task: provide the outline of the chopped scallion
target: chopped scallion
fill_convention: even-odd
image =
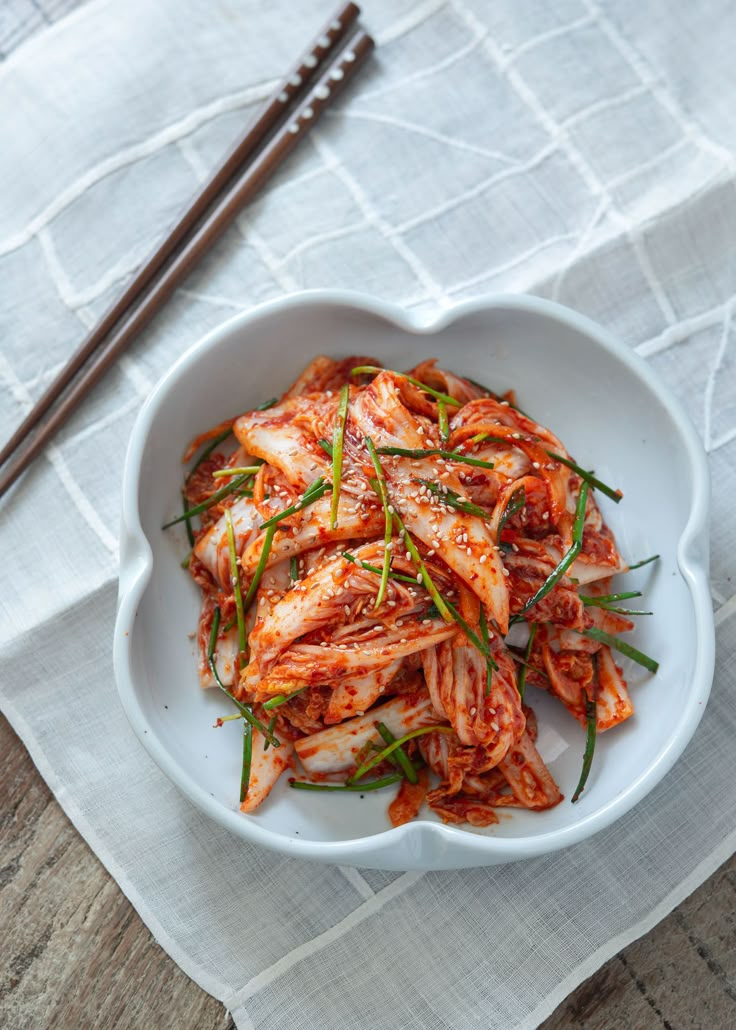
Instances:
[[[393,755],[404,774],[411,784],[416,784],[418,781],[417,772],[411,760],[404,751],[402,747],[398,746]],[[377,724],[377,730],[387,746],[396,743],[396,738],[382,721]]]
[[[346,382],[341,389],[338,402],[337,419],[333,432],[332,451],[332,492],[330,518],[330,528],[334,530],[337,526],[338,511],[342,470],[344,437],[349,398],[349,386]]]
[[[438,448],[412,449],[385,446],[377,448],[377,453],[383,455],[405,457],[417,459],[430,456],[438,456],[444,459],[481,468],[494,469],[493,463],[479,459],[454,451],[449,451]]]
[[[564,575],[580,553],[582,548],[585,514],[589,487],[587,481],[582,481],[576,507],[576,513],[573,527],[571,547],[561,559],[542,585],[514,617],[514,621],[519,621],[523,615],[550,592]]]
[[[430,726],[412,730],[398,739],[361,765],[347,782],[353,785],[374,767],[410,740],[422,735],[435,732],[448,733],[454,733],[453,728],[448,726]]]
[[[461,407],[462,403],[448,395],[434,389],[407,374],[374,366],[359,366],[351,370],[351,375],[374,374],[378,374],[387,371],[392,371],[393,374],[408,381],[418,388],[444,403],[454,407]]]
[[[582,635],[605,644],[623,654],[652,673],[656,673],[659,667],[658,662],[620,638],[615,637],[594,626],[582,631]]]
[[[239,489],[249,476],[243,475],[237,477],[222,487],[205,500],[193,507],[176,518],[163,525],[161,529],[167,529],[176,524],[198,515],[217,504],[226,497]]]
[[[526,647],[524,660],[521,666],[517,681],[517,687],[520,697],[521,704],[524,702],[527,671],[529,665],[529,661],[538,628],[538,623],[531,623],[529,629],[529,637]]]
[[[591,699],[585,691],[585,706],[587,726],[586,743],[581,774],[576,788],[570,803],[575,803],[584,789],[588,778],[592,763],[595,747],[597,732],[597,705],[595,693]]]
[[[331,485],[326,483],[323,477],[318,477],[309,485],[300,499],[295,504],[291,505],[260,525],[260,530],[271,528],[277,525],[278,523],[302,510],[309,505],[315,502],[331,489]]]
[[[231,514],[228,508],[225,515],[229,554],[230,574],[234,594],[236,609],[236,617],[238,632],[239,668],[242,668],[247,662],[247,645],[245,627],[243,600],[235,538]]]
[[[360,784],[349,783],[339,784],[318,783],[289,779],[290,788],[312,791],[355,792],[361,793],[381,789],[396,783],[404,778],[402,773],[393,773],[382,778]]]
[[[248,721],[244,725],[242,767],[240,791],[240,803],[242,804],[246,799],[250,781],[252,758],[253,727]]]
[[[384,513],[384,552],[381,573],[381,580],[373,608],[378,608],[384,599],[389,575],[391,558],[390,548],[392,537],[392,531],[393,521],[389,506],[386,482],[382,467],[373,443],[370,438],[366,438],[365,443],[372,464],[376,474],[374,488],[380,498]]]

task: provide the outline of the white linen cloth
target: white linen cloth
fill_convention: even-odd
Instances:
[[[192,978],[227,1004],[240,1028],[463,1030],[535,1026],[586,976],[623,945],[653,925],[732,853],[736,839],[734,649],[736,637],[736,346],[733,328],[736,235],[734,5],[724,0],[700,3],[578,0],[364,0],[364,20],[380,47],[338,109],[329,114],[260,200],[247,211],[1,506],[0,655],[2,706],[64,808],[166,949]],[[712,590],[720,650],[712,700],[692,744],[664,782],[626,818],[584,844],[550,857],[500,868],[432,874],[360,872],[297,862],[247,845],[209,821],[180,796],[136,741],[116,700],[110,654],[116,587],[121,466],[131,424],[150,387],[183,349],[231,314],[286,291],[312,286],[352,287],[408,305],[438,309],[481,292],[526,291],[557,298],[595,318],[643,354],[685,404],[709,451],[713,477]],[[230,2],[226,0],[93,0],[19,48],[0,68],[0,431],[4,440],[98,314],[110,301],[331,9],[333,0]]]

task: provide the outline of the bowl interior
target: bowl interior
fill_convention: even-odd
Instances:
[[[178,768],[179,783],[200,786],[226,811],[237,811],[242,732],[235,722],[214,730],[215,717],[228,713],[228,702],[214,691],[201,691],[197,683],[192,635],[197,623],[198,589],[179,565],[188,548],[183,528],[161,532],[160,525],[179,511],[183,446],[199,431],[283,391],[314,355],[372,355],[388,366],[405,369],[428,356],[499,391],[514,387],[521,407],[560,436],[578,462],[625,492],[620,506],[598,494],[598,501],[624,555],[632,562],[658,552],[662,561],[618,579],[617,588],[641,588],[655,616],[641,618],[630,641],[662,663],[656,676],[621,658],[637,712],[630,721],[599,738],[588,788],[575,807],[567,801],[547,813],[512,812],[491,829],[464,831],[499,838],[535,838],[581,822],[611,805],[667,758],[695,673],[696,631],[692,597],[677,564],[677,547],[690,513],[695,482],[681,434],[666,406],[634,369],[583,331],[540,311],[503,304],[469,313],[434,333],[407,331],[376,314],[337,304],[287,308],[230,329],[182,363],[160,392],[142,458],[138,489],[141,524],[153,552],[153,572],[129,631],[133,688],[150,732]],[[251,819],[284,838],[336,842],[378,834],[390,828],[385,809],[392,791],[364,795],[308,795],[291,791],[283,778],[269,799]],[[529,696],[540,722],[540,749],[568,800],[579,777],[585,733],[558,703],[531,688]]]

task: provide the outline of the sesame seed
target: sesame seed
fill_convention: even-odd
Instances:
[[[509,577],[510,575],[510,573],[508,569],[504,568],[503,570],[503,574],[505,577]]]
[[[406,638],[401,638],[399,643],[404,645],[408,643],[408,639]]]
[[[480,556],[479,562],[480,564],[484,564],[487,560],[488,555],[484,554]]]
[[[422,572],[418,573],[416,579],[417,583],[421,583],[423,579]]]
[[[544,512],[542,516],[543,520],[545,520],[545,521],[549,519],[549,512]]]
[[[495,732],[499,732],[499,727],[497,723],[495,721],[491,723],[491,727]]]

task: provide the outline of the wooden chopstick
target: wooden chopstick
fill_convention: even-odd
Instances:
[[[163,305],[182,280],[222,234],[243,206],[252,200],[302,138],[317,121],[324,110],[344,88],[375,46],[372,38],[362,31],[357,31],[288,118],[280,125],[218,204],[160,271],[138,303],[75,380],[29,444],[0,475],[0,498],[37,455],[95,384]]]
[[[360,9],[355,3],[349,2],[341,6],[333,15],[271,96],[263,111],[197,195],[171,232],[149,257],[122,294],[104,314],[59,374],[48,387],[0,451],[0,465],[4,464],[41,420],[45,414],[128,311],[144,293],[164,265],[206,215],[221,194],[243,170],[244,166],[264,143],[268,136],[288,114],[289,110],[324,66],[359,17]]]

